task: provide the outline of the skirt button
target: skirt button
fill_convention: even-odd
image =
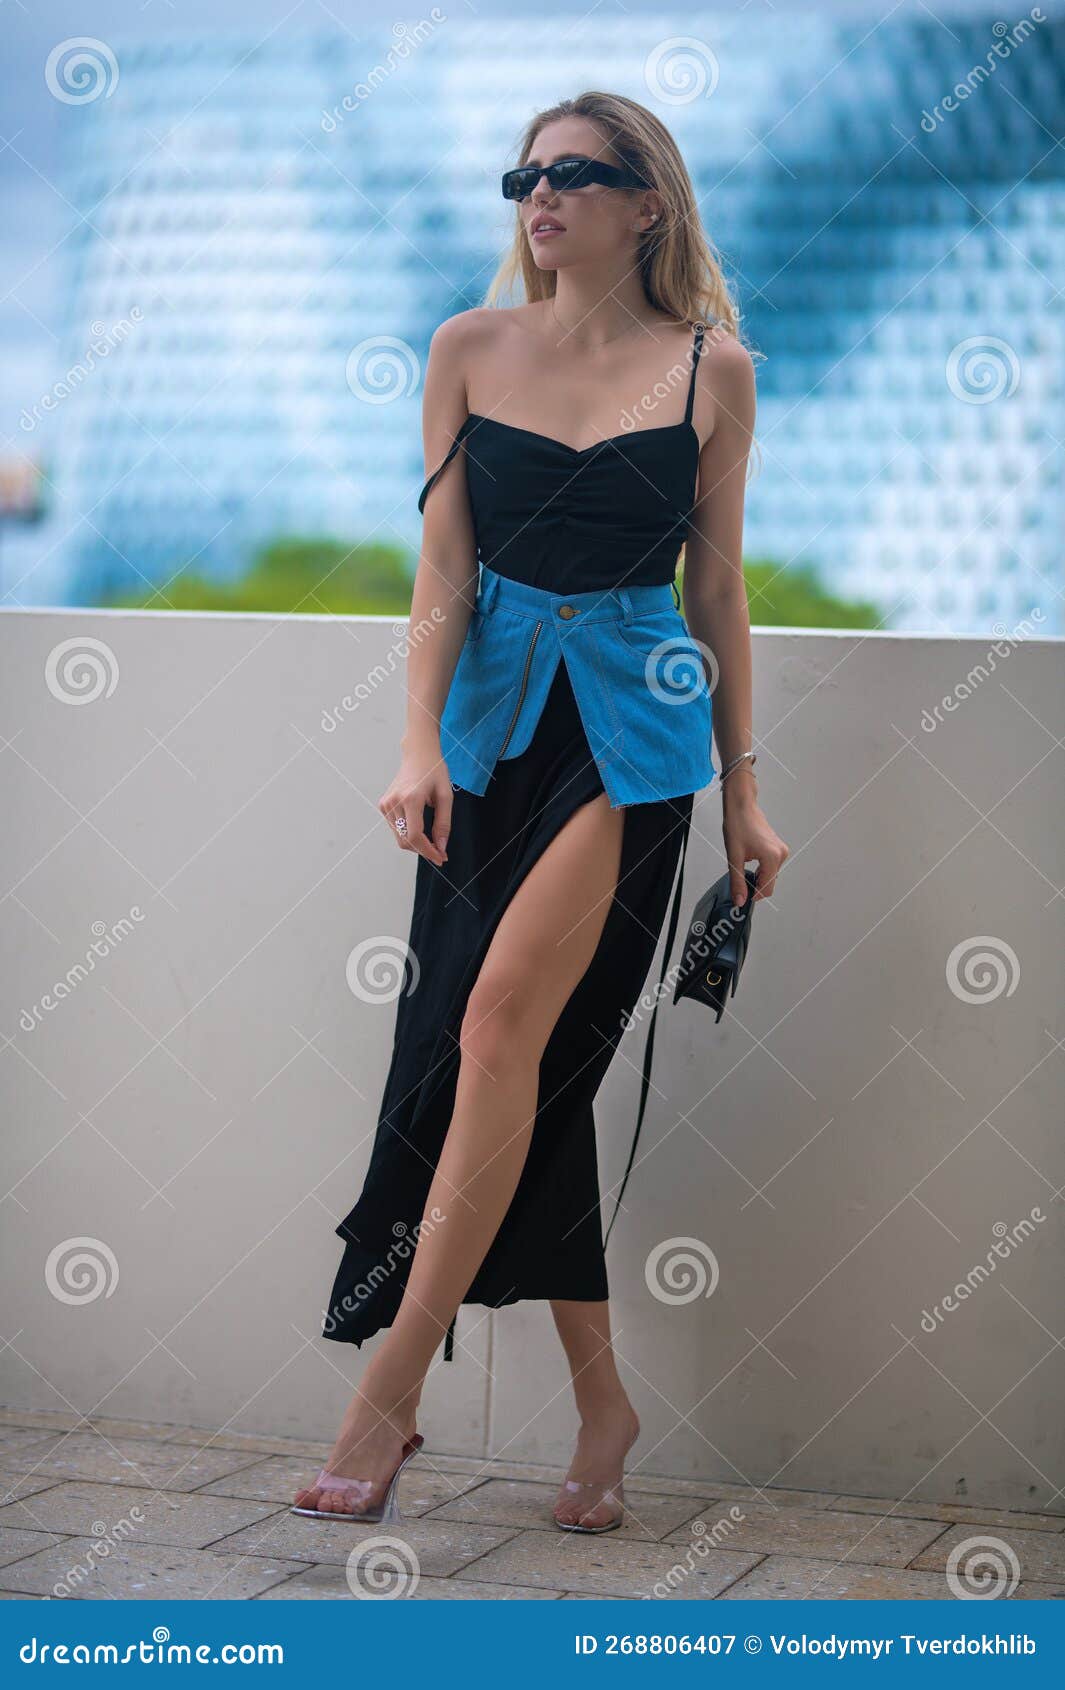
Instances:
[[[559,615],[564,618],[569,619],[573,617],[577,612],[573,606],[569,604],[563,604],[559,609]]]

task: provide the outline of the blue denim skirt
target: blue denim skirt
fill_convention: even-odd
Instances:
[[[441,748],[454,787],[482,795],[498,761],[518,757],[530,743],[560,661],[564,661],[587,739],[612,808],[695,793],[709,784],[716,773],[711,754],[712,706],[703,658],[667,583],[562,594],[520,583],[483,565],[475,606],[441,717]]]

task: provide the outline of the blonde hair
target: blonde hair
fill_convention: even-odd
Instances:
[[[536,114],[525,128],[517,163],[526,163],[538,133],[548,124],[571,116],[595,122],[618,158],[641,176],[662,197],[663,211],[655,226],[639,235],[638,262],[647,302],[679,321],[716,323],[739,340],[739,314],[714,249],[703,228],[690,176],[676,143],[666,126],[649,110],[624,96],[589,90]],[[520,278],[527,302],[549,298],[555,293],[555,272],[538,268],[525,238],[518,212],[513,242],[485,293],[484,304],[493,305],[512,294]]]

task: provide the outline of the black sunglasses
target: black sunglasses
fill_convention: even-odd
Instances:
[[[650,186],[637,173],[627,167],[619,168],[595,159],[581,158],[561,159],[547,166],[527,165],[509,170],[502,175],[502,194],[505,199],[521,201],[529,196],[542,177],[546,176],[551,189],[557,192],[597,184],[615,188],[637,188]]]

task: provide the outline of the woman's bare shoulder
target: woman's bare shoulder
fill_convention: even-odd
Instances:
[[[457,312],[438,325],[431,338],[430,350],[438,350],[448,357],[482,353],[498,346],[500,339],[514,327],[530,327],[529,306],[520,306],[511,308],[480,306]]]

